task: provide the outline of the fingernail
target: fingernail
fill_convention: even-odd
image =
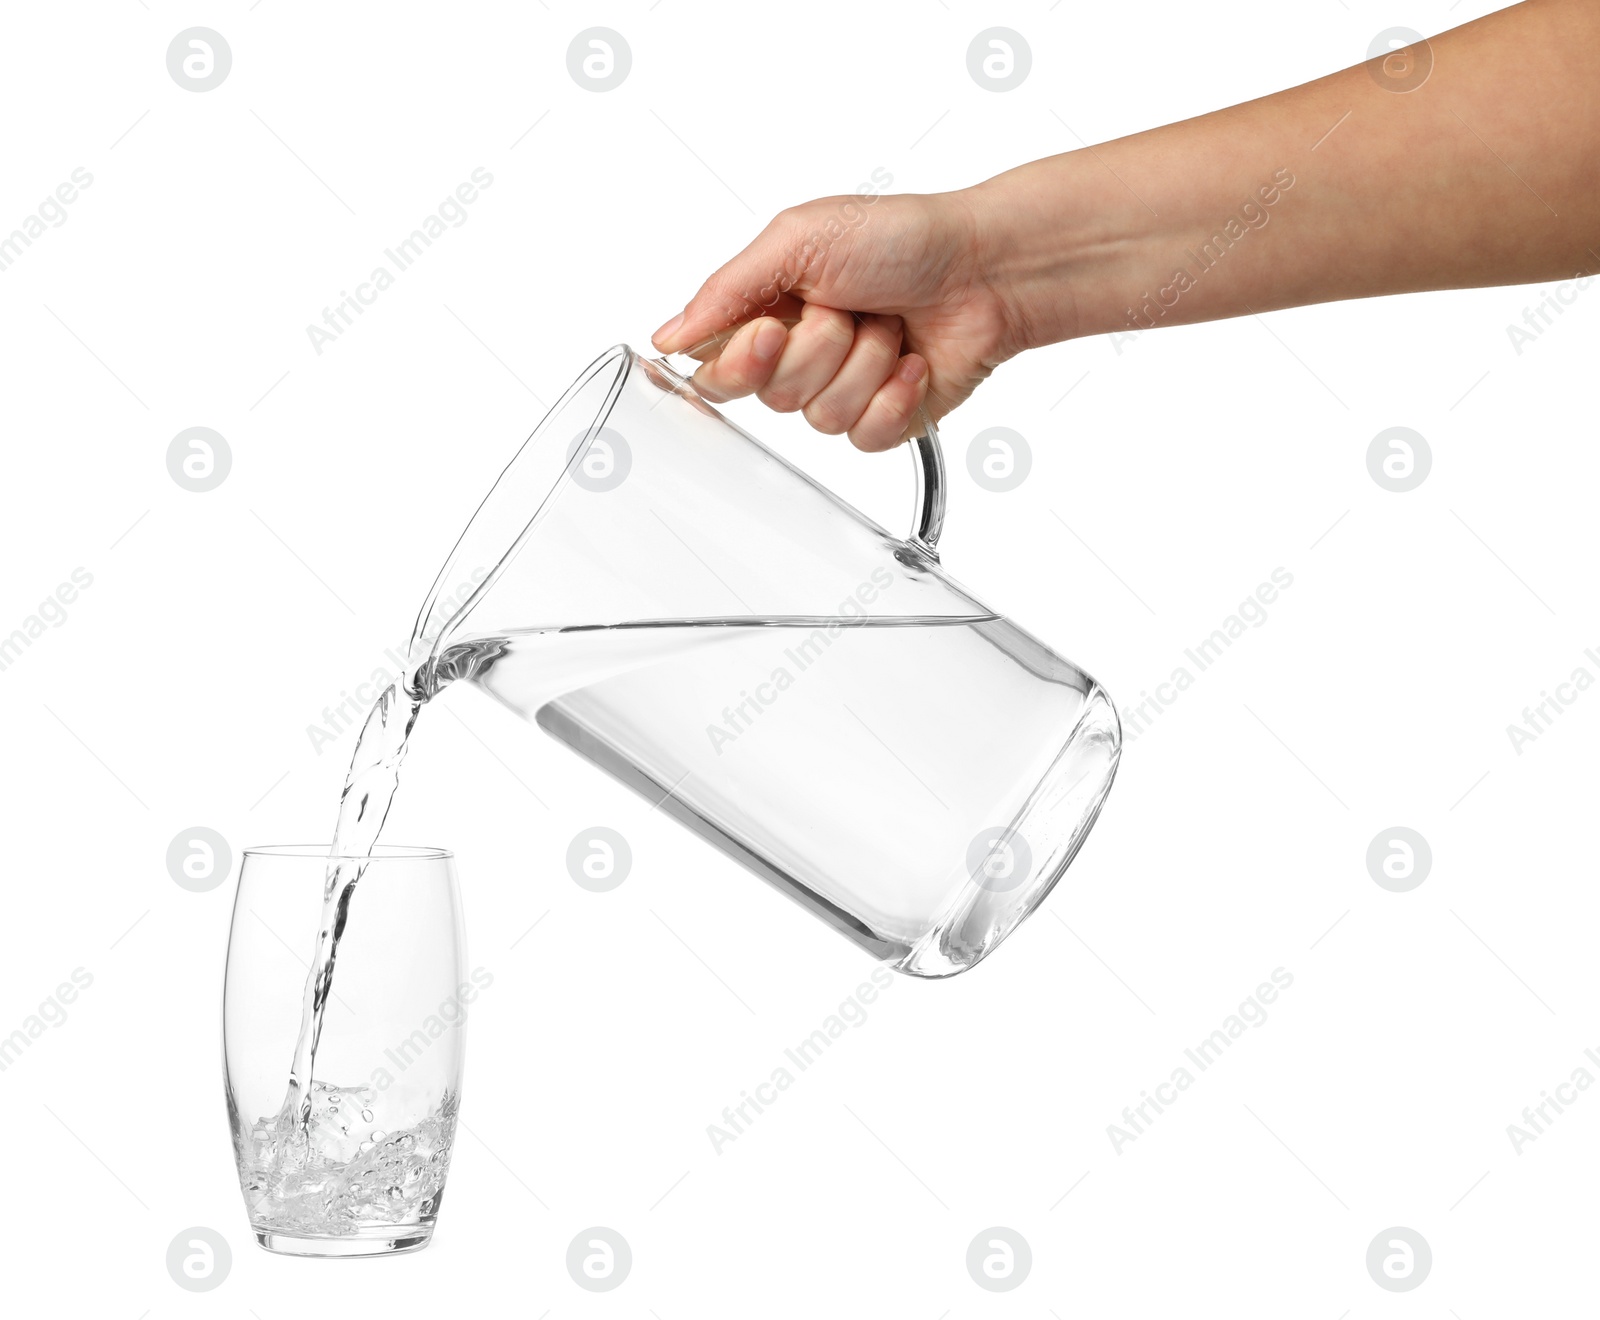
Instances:
[[[926,364],[920,357],[909,356],[903,358],[897,371],[897,375],[900,380],[908,384],[914,385],[922,379],[928,370]]]
[[[787,337],[787,330],[781,323],[769,321],[758,330],[752,345],[752,352],[756,359],[765,362],[777,356]]]
[[[664,350],[669,350],[672,338],[684,321],[684,313],[680,312],[655,331],[651,338],[655,346]]]

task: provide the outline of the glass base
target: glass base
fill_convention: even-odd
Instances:
[[[392,1255],[421,1250],[430,1242],[433,1231],[432,1225],[364,1227],[352,1233],[335,1236],[296,1235],[267,1229],[254,1229],[258,1244],[272,1253],[302,1257],[349,1258]]]

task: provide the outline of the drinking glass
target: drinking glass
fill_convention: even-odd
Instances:
[[[226,1098],[242,1192],[257,1241],[268,1250],[293,1255],[335,1257],[377,1255],[420,1249],[430,1240],[443,1196],[458,1112],[468,1007],[482,987],[467,976],[461,907],[452,853],[437,849],[379,845],[365,863],[347,909],[310,1082],[311,1115],[302,1128],[289,1089],[310,962],[314,957],[330,861],[326,845],[258,847],[244,853],[232,918],[224,990],[224,1057]]]

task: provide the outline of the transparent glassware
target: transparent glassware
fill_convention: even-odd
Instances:
[[[260,1245],[277,1253],[306,1256],[367,1256],[421,1249],[431,1238],[446,1182],[460,1099],[466,1016],[479,987],[467,974],[460,900],[453,858],[443,850],[379,845],[366,863],[352,898],[313,1072],[311,1119],[303,1133],[286,1114],[287,1088],[300,1026],[307,967],[316,942],[330,857],[327,845],[253,848],[244,853],[233,912],[224,989],[224,1062],[226,1099],[240,1181],[252,1228]]]
[[[550,410],[471,519],[419,613],[410,652],[424,691],[464,678],[576,751],[899,971],[945,977],[975,965],[1038,905],[1068,866],[1096,817],[1117,768],[1121,732],[1112,702],[1088,674],[982,603],[941,569],[937,548],[945,507],[943,462],[931,421],[909,447],[917,480],[911,536],[897,538],[760,443],[713,408],[674,366],[619,345],[601,356]]]

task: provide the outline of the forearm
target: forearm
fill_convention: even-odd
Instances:
[[[1432,72],[1418,89],[1400,93],[1365,64],[1257,101],[1010,171],[964,194],[976,220],[985,263],[1012,308],[1021,348],[1089,334],[1199,321],[1331,300],[1425,290],[1560,279],[1600,268],[1600,4],[1590,0],[1532,0],[1430,40]]]

